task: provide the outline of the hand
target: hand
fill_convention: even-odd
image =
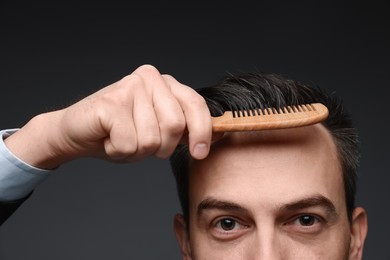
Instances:
[[[170,75],[161,75],[157,69],[150,65],[143,65],[124,78],[96,92],[76,103],[64,109],[37,116],[18,132],[6,139],[6,143],[14,153],[38,167],[51,168],[73,159],[88,156],[98,157],[119,162],[128,162],[137,161],[151,155],[161,158],[166,158],[171,155],[179,142],[188,134],[188,140],[191,155],[196,159],[202,159],[207,156],[212,138],[212,130],[210,113],[203,98],[191,88],[180,83]],[[21,149],[23,140],[29,142],[30,149]],[[20,137],[19,142],[15,139]]]

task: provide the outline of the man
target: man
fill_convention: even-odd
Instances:
[[[2,201],[1,216],[5,220],[45,177],[53,169],[75,158],[93,156],[116,162],[134,162],[149,156],[170,158],[177,182],[183,213],[175,216],[174,230],[185,259],[361,259],[367,226],[365,210],[354,207],[355,182],[358,154],[356,135],[338,102],[319,91],[277,76],[258,73],[228,77],[215,86],[196,91],[178,82],[170,75],[161,75],[154,66],[144,65],[135,70],[132,74],[64,109],[37,116],[20,129],[4,132],[4,144],[0,161],[2,165],[0,195]],[[330,115],[326,123],[291,129],[227,133],[213,138],[211,116],[221,115],[226,110],[250,109],[254,107],[277,107],[318,101],[329,107]]]
[[[254,73],[242,73],[244,74],[227,77],[214,86],[198,90],[208,103],[212,116],[222,115],[224,111],[237,110],[246,111],[256,108],[272,107],[279,108],[295,105],[320,102],[327,106],[330,114],[325,122],[310,126],[288,129],[226,133],[222,139],[212,145],[210,155],[203,160],[190,159],[186,145],[179,146],[171,159],[183,212],[175,217],[175,232],[185,259],[361,259],[364,241],[367,231],[367,218],[364,209],[355,207],[356,175],[359,157],[358,139],[349,117],[339,100],[318,89],[301,84],[274,74]]]

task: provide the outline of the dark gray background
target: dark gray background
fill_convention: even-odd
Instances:
[[[1,88],[0,117],[0,128],[21,127],[32,115],[65,106],[104,86],[121,78],[142,64],[149,63],[158,67],[162,73],[172,74],[179,80],[195,88],[211,84],[227,73],[249,70],[260,70],[279,73],[297,80],[321,86],[340,95],[353,115],[361,134],[363,155],[359,174],[358,203],[367,209],[369,218],[369,232],[365,248],[365,259],[390,259],[388,234],[390,234],[389,175],[389,96],[389,9],[385,1],[368,1],[364,3],[335,1],[284,3],[276,1],[259,1],[255,4],[241,1],[231,4],[183,4],[167,6],[163,3],[127,4],[58,4],[40,5],[1,1],[0,6],[0,84]],[[81,159],[62,166],[34,192],[32,196],[0,229],[0,260],[41,259],[181,259],[172,228],[172,216],[180,210],[173,179],[167,161],[150,158],[143,162],[130,165],[117,165],[93,159]]]

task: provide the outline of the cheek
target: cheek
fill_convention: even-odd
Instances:
[[[294,259],[311,260],[315,259],[328,260],[347,260],[349,255],[350,239],[350,235],[348,231],[342,225],[337,225],[319,236],[311,239],[307,238],[291,237],[285,237],[280,246],[280,251],[284,253],[282,259]]]
[[[250,253],[250,247],[248,247],[248,243],[243,239],[236,241],[225,242],[217,241],[208,233],[197,228],[190,228],[190,241],[191,255],[193,260],[241,260],[252,259],[249,257]]]
[[[331,243],[333,244],[323,244],[315,247],[307,248],[303,247],[299,249],[300,250],[296,252],[296,257],[292,257],[288,259],[305,259],[310,260],[314,259],[329,260],[346,260],[348,259],[349,251],[349,247],[343,246],[341,244],[337,244]]]

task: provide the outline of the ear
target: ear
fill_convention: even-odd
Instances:
[[[182,254],[183,260],[190,260],[192,259],[191,255],[191,251],[190,242],[187,224],[182,214],[176,214],[174,218],[174,229],[175,235],[180,247]]]
[[[351,235],[350,254],[349,259],[357,260],[361,260],[363,256],[363,248],[368,229],[367,219],[367,215],[364,209],[359,207],[358,207],[354,209],[352,217]]]

